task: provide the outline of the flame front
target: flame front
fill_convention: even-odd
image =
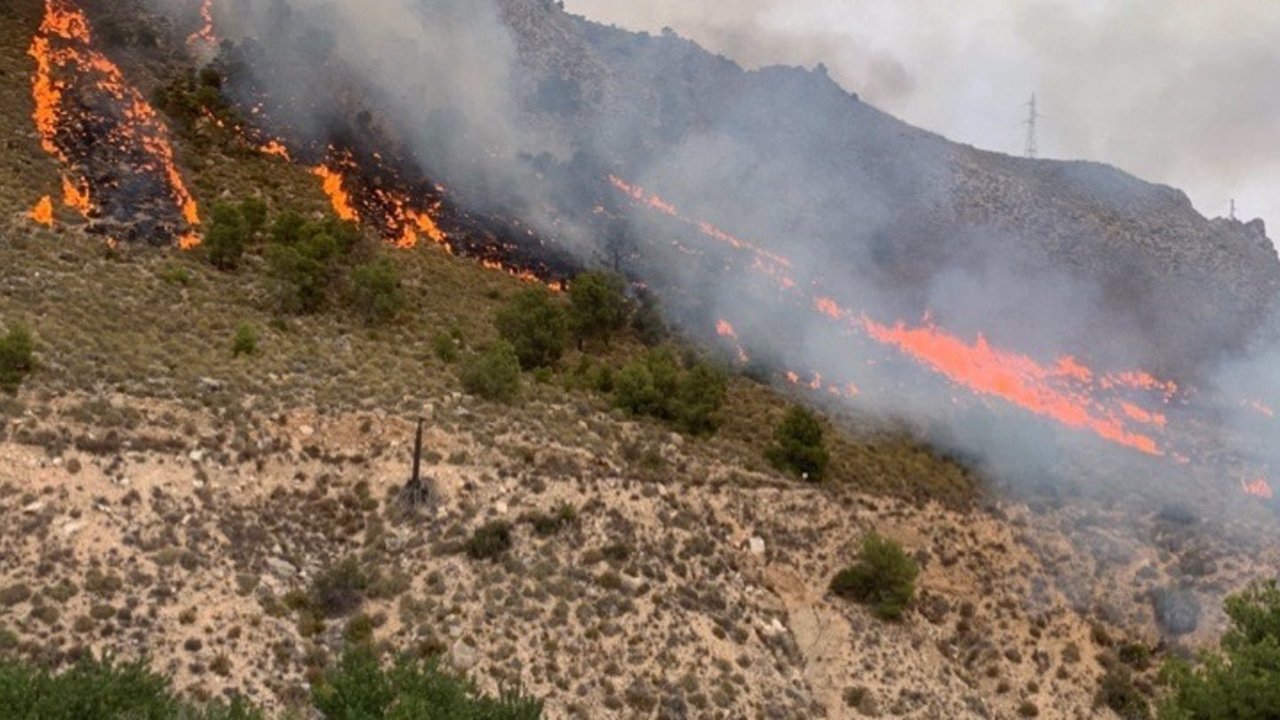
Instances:
[[[200,224],[198,207],[179,172],[166,126],[136,88],[127,83],[119,67],[92,46],[90,27],[85,15],[69,0],[45,0],[45,15],[28,51],[36,65],[31,87],[35,106],[33,118],[43,149],[64,165],[64,202],[88,218],[122,191],[120,181],[104,181],[92,190],[97,203],[90,203],[90,176],[89,167],[95,163],[112,168],[128,167],[130,181],[157,182],[187,228],[178,243],[187,247],[199,243],[190,229]],[[68,103],[68,93],[77,93],[77,103]],[[87,137],[91,127],[96,136]]]
[[[1271,500],[1275,497],[1273,490],[1269,483],[1263,478],[1258,478],[1250,482],[1242,481],[1242,489],[1248,494],[1263,500]]]

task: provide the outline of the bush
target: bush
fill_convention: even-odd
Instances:
[[[213,208],[203,244],[210,263],[221,270],[236,270],[250,241],[250,226],[239,206],[226,203],[219,203]]]
[[[258,340],[258,334],[256,329],[253,325],[246,323],[242,323],[237,328],[232,345],[232,352],[235,357],[246,355],[252,355],[257,352]]]
[[[493,560],[510,549],[513,543],[510,524],[504,521],[495,521],[486,524],[476,529],[466,545],[467,554],[472,558],[478,560]]]
[[[829,462],[829,454],[824,445],[824,430],[818,419],[803,407],[795,406],[789,411],[775,431],[775,444],[766,451],[766,457],[773,466],[781,471],[794,473],[807,480],[817,481],[821,479]]]
[[[308,595],[308,599],[312,607],[327,617],[333,618],[347,615],[359,608],[363,602],[369,583],[368,577],[364,572],[358,559],[354,557],[348,557],[321,572],[313,581]]]
[[[464,390],[471,394],[490,400],[510,403],[518,397],[521,385],[520,364],[514,348],[507,342],[499,341],[471,361],[462,374],[462,382]]]
[[[31,333],[24,325],[12,325],[5,336],[0,337],[0,389],[14,395],[26,377],[34,368],[34,341]]]
[[[458,361],[460,357],[460,353],[459,344],[457,340],[452,334],[440,331],[434,334],[431,341],[434,354],[442,361],[446,363],[453,363]]]
[[[1198,720],[1205,718],[1232,720],[1259,720],[1276,717],[1276,709],[1280,707],[1280,584],[1273,580],[1252,585],[1242,593],[1229,597],[1225,602],[1226,613],[1231,622],[1231,629],[1221,639],[1219,652],[1206,654],[1196,667],[1177,659],[1167,663],[1162,676],[1171,689],[1170,696],[1160,708],[1160,717],[1169,720]]]
[[[284,213],[274,223],[270,232],[271,240],[266,253],[268,274],[274,284],[274,290],[282,308],[290,312],[311,313],[323,307],[328,290],[339,271],[338,260],[353,250],[360,240],[359,229],[352,224],[333,219],[317,222],[307,222],[295,213]]]
[[[168,680],[151,672],[143,661],[116,665],[110,659],[98,660],[89,657],[58,675],[27,665],[0,659],[0,704],[6,717],[48,720],[79,720],[88,718],[154,720],[254,720],[264,718],[262,713],[239,701],[229,705],[215,703],[199,706],[182,701],[173,695]]]
[[[1109,708],[1122,720],[1149,720],[1152,716],[1149,702],[1133,682],[1132,675],[1128,668],[1113,664],[1104,675],[1100,682],[1095,698],[1095,706]]]
[[[611,273],[590,272],[579,275],[570,286],[568,294],[570,303],[568,313],[570,326],[581,347],[585,340],[602,340],[607,343],[609,337],[626,326],[628,315],[625,281],[620,277]]]
[[[512,345],[523,369],[530,370],[553,365],[562,357],[567,345],[569,334],[569,322],[564,308],[547,290],[540,288],[530,288],[519,293],[498,312],[495,318],[495,324],[502,338]]]
[[[878,617],[888,620],[898,620],[914,600],[915,583],[919,570],[915,560],[908,555],[900,545],[873,532],[864,539],[860,558],[858,563],[841,571],[833,578],[830,588],[833,593],[843,598],[869,606]]]
[[[644,356],[627,364],[612,380],[615,402],[621,408],[635,415],[647,415],[671,422],[684,432],[697,435],[713,432],[718,425],[716,416],[727,396],[727,380],[722,372],[704,363],[698,363],[689,371],[683,371],[673,351],[668,348],[652,350]]]
[[[436,660],[424,661],[402,657],[389,669],[383,669],[375,650],[365,645],[357,645],[346,649],[335,668],[313,689],[313,704],[325,720],[370,720],[381,718],[400,720],[538,720],[542,714],[542,703],[517,693],[503,693],[496,697],[483,695],[468,681],[444,671]]]
[[[352,270],[351,280],[350,303],[369,324],[391,320],[403,307],[403,299],[401,293],[399,272],[390,259],[384,257],[356,267]]]

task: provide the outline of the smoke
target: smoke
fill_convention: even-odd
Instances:
[[[1022,153],[1027,96],[1037,91],[1046,118],[1041,125],[1040,149],[1048,157],[1095,159],[1117,165],[1148,179],[1187,189],[1202,213],[1225,217],[1231,197],[1237,199],[1241,216],[1280,220],[1280,164],[1268,150],[1280,144],[1280,57],[1273,40],[1280,32],[1280,5],[1262,0],[1227,4],[1182,0],[1142,0],[1122,3],[1063,0],[979,0],[959,5],[923,0],[842,3],[745,0],[727,5],[703,0],[636,3],[625,0],[568,0],[568,9],[598,20],[655,32],[665,26],[750,66],[784,63],[811,67],[824,62],[842,85],[900,117],[960,141],[1003,152]]]
[[[647,38],[573,20],[540,0],[234,0],[217,13],[219,35],[233,42],[239,68],[253,80],[241,102],[251,105],[265,92],[279,133],[318,146],[361,139],[469,200],[472,209],[514,215],[592,264],[621,244],[625,270],[663,294],[672,317],[695,335],[707,336],[721,318],[733,324],[748,354],[873,421],[904,420],[935,443],[985,464],[1002,477],[1033,485],[1084,474],[1122,491],[1191,473],[1174,459],[1188,459],[1201,490],[1221,499],[1222,464],[1194,465],[1224,447],[1242,458],[1231,474],[1257,464],[1226,437],[1181,437],[1186,399],[1157,382],[1112,373],[1135,368],[1200,368],[1235,347],[1253,330],[1280,263],[1257,231],[1236,225],[1212,229],[1172,190],[1149,186],[1109,168],[1082,164],[1034,164],[972,152],[900,122],[851,96],[827,74],[779,67],[748,73],[669,33]],[[943,60],[966,45],[983,58],[1032,38],[1027,7],[1002,15],[983,2],[943,30],[941,6],[928,4],[896,45],[872,38],[899,15],[888,7],[863,14],[863,43],[819,27],[817,11],[758,0],[724,14],[676,4],[656,6],[736,55],[759,60],[794,51],[827,61],[842,83],[886,104],[939,108],[960,96],[981,97],[996,87],[953,62],[937,71],[957,87],[926,101],[938,81],[919,68],[920,57]],[[1261,356],[1208,382],[1230,400],[1211,405],[1230,428],[1243,411],[1234,395],[1268,356]],[[1063,53],[1077,41],[1056,26],[1041,28],[1040,46]],[[1090,11],[1057,8],[1062,26],[1117,14],[1103,6]],[[1117,241],[1116,223],[1145,222],[1138,241]],[[1218,287],[1229,272],[1259,292]],[[991,132],[1002,123],[977,117],[960,119]],[[639,188],[625,194],[610,186],[609,175]],[[163,0],[176,13],[191,13],[190,3]],[[1078,355],[1094,369],[1080,372],[1067,355]],[[1050,76],[1030,62],[1020,72]]]

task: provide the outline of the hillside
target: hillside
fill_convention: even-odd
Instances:
[[[1125,489],[1076,497],[1068,490],[1004,499],[997,479],[928,447],[917,429],[838,407],[822,420],[832,458],[824,483],[807,483],[773,469],[763,453],[788,408],[812,396],[733,372],[713,436],[681,436],[669,423],[620,411],[609,393],[583,383],[581,367],[621,367],[646,353],[640,333],[625,331],[606,347],[572,350],[550,370],[524,373],[522,398],[511,406],[463,393],[463,368],[497,337],[493,313],[534,283],[432,245],[384,249],[399,271],[405,307],[388,323],[369,325],[334,293],[320,313],[281,313],[268,284],[269,252],[260,238],[234,272],[215,269],[206,251],[108,243],[94,225],[60,204],[52,228],[33,223],[27,213],[42,195],[60,196],[60,171],[31,124],[33,59],[26,54],[42,14],[39,0],[14,0],[0,8],[0,313],[0,330],[25,323],[37,338],[36,368],[15,396],[0,394],[0,519],[9,530],[0,541],[0,653],[60,669],[88,651],[146,658],[191,698],[243,695],[274,713],[302,707],[345,647],[368,635],[386,652],[438,657],[491,692],[513,684],[546,701],[548,718],[1095,717],[1098,682],[1110,667],[1132,664],[1139,692],[1153,694],[1156,659],[1215,641],[1224,624],[1217,600],[1280,561],[1280,551],[1253,531],[1274,519],[1257,506],[1224,520],[1174,504],[1156,512]],[[179,132],[180,118],[168,117],[178,167],[207,217],[218,203],[261,198],[272,213],[325,217],[333,205],[310,168],[259,152],[204,119]],[[828,591],[872,530],[901,543],[921,565],[917,603],[901,622],[889,623]],[[507,8],[543,35],[536,46],[588,78],[616,72],[581,37],[616,37],[539,4]],[[174,46],[148,50],[126,44],[111,56],[148,98],[184,67]],[[409,473],[414,422],[427,419],[425,470],[438,494],[434,506],[407,513],[396,498]],[[1163,230],[1183,222],[1191,234],[1210,232],[1173,191],[1150,190],[1150,217],[1170,224],[1140,236],[1174,243]],[[1206,244],[1190,262],[1219,273],[1270,273],[1268,264]],[[477,531],[493,522],[510,524],[511,548],[487,559],[467,550]],[[1028,179],[1021,162],[954,150],[975,164],[974,176]],[[1129,184],[1108,169],[1035,166],[1056,198],[1075,171]],[[233,355],[233,339],[244,324],[256,329],[257,352]],[[733,365],[732,358],[676,336],[680,351]],[[1242,290],[1223,302],[1263,305],[1266,293]],[[1096,465],[1073,476],[1081,484],[1106,484]],[[141,27],[164,26],[155,16],[125,15]],[[626,112],[620,99],[605,94],[598,106]],[[444,336],[461,358],[437,351]]]

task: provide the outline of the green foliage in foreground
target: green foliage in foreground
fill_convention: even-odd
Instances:
[[[0,340],[0,391],[15,393],[25,378],[34,368],[34,340],[30,331],[24,325],[14,325]]]
[[[58,675],[28,665],[0,659],[0,704],[4,717],[14,720],[206,720],[257,720],[265,716],[243,703],[228,705],[217,703],[201,706],[189,703],[174,696],[167,679],[151,672],[144,663],[115,664],[109,660],[86,659]]]
[[[1162,720],[1262,720],[1280,717],[1280,584],[1272,580],[1255,584],[1243,592],[1226,599],[1225,610],[1232,624],[1230,630],[1223,638],[1218,652],[1205,654],[1196,665],[1174,659],[1165,667],[1163,676],[1172,691],[1158,713]]]
[[[345,652],[338,665],[313,692],[314,706],[325,720],[537,720],[542,715],[542,703],[519,694],[506,692],[495,698],[479,694],[472,684],[442,670],[435,662],[402,658],[389,668],[384,668],[373,650],[364,645]]]
[[[553,365],[564,355],[568,341],[570,329],[568,316],[563,306],[548,290],[541,288],[529,288],[515,295],[495,316],[495,325],[499,333],[514,349],[523,369],[532,370]]]
[[[11,720],[266,720],[268,715],[244,702],[198,704],[179,697],[173,692],[169,679],[151,672],[144,662],[116,663],[109,660],[85,659],[58,675],[22,662],[0,659],[0,715]],[[436,662],[404,658],[386,667],[368,645],[356,645],[345,652],[337,665],[313,690],[312,705],[323,720],[537,720],[542,714],[542,702],[517,693],[505,692],[495,698],[480,693],[471,682],[443,670]]]
[[[840,597],[869,606],[878,617],[888,620],[897,620],[903,615],[915,598],[915,583],[919,570],[917,563],[905,551],[902,546],[873,532],[864,539],[861,554],[858,563],[843,570],[834,577],[831,583],[831,591]]]

